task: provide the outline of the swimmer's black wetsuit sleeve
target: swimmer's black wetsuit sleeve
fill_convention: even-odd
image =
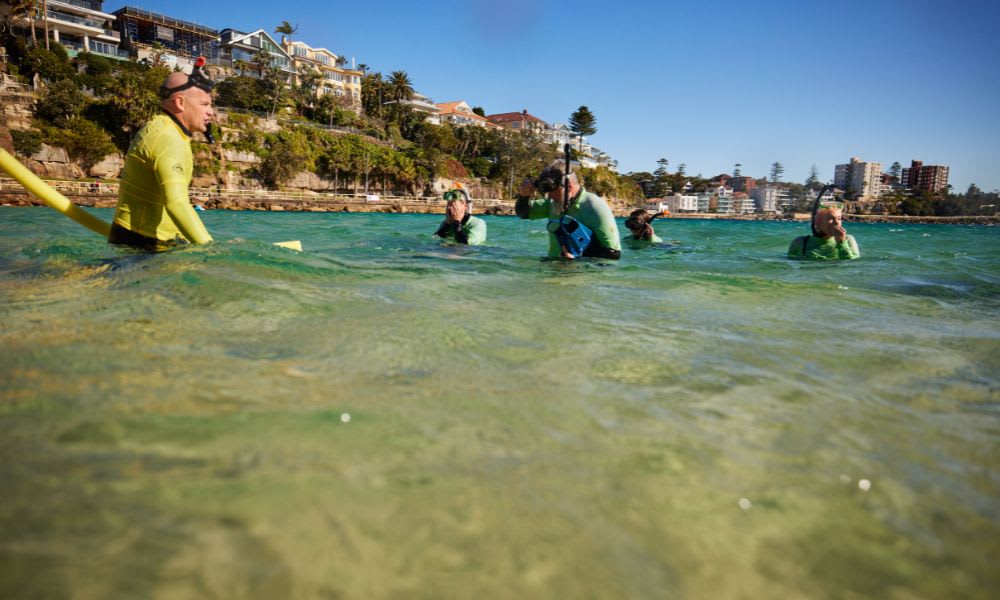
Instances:
[[[526,196],[517,195],[515,205],[515,214],[522,219],[530,219],[530,197]]]

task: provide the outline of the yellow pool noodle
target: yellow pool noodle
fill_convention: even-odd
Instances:
[[[277,242],[272,244],[277,246],[290,249],[301,252],[302,250],[302,246],[301,241],[297,240],[292,241]]]
[[[0,168],[17,181],[27,190],[42,200],[50,207],[107,239],[111,225],[80,208],[35,175],[4,149],[0,148]],[[274,245],[302,252],[302,246],[299,240],[274,243]]]
[[[78,207],[57,191],[44,182],[25,167],[8,152],[0,148],[0,168],[20,183],[23,187],[46,203],[50,207],[106,238],[109,233],[111,225]]]

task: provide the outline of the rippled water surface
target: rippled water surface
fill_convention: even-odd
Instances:
[[[620,263],[542,261],[547,236],[541,223],[488,216],[488,247],[450,247],[434,240],[437,216],[223,212],[202,213],[218,243],[149,257],[121,252],[50,209],[0,209],[0,598],[440,598],[444,597],[827,598],[989,598],[1000,588],[995,561],[1000,554],[1000,229],[990,227],[850,225],[864,256],[858,261],[826,264],[790,262],[782,254],[805,224],[666,221],[656,230],[670,245],[625,253]],[[302,239],[303,254],[269,245],[286,239]]]

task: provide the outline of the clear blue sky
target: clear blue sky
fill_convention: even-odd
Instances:
[[[766,176],[774,160],[785,165],[785,181],[804,181],[815,163],[823,180],[833,179],[834,166],[856,156],[888,166],[896,160],[906,167],[911,159],[950,166],[954,191],[963,191],[973,182],[989,192],[1000,185],[1000,4],[993,0],[840,0],[832,3],[797,0],[674,0],[618,2],[531,0],[334,3],[327,0],[255,3],[240,1],[143,0],[137,3],[108,0],[103,7],[108,13],[126,4],[219,28],[272,30],[284,20],[300,26],[296,38],[364,63],[381,73],[406,70],[418,91],[439,102],[463,99],[492,113],[526,110],[548,122],[565,122],[577,106],[586,105],[596,114],[598,131],[590,141],[618,159],[621,172],[655,169],[658,157],[668,158],[671,172],[684,162],[689,174],[715,175],[742,163],[744,175]]]

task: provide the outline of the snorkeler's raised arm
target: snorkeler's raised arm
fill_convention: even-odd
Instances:
[[[855,239],[852,235],[847,235],[843,241],[837,244],[837,248],[841,258],[854,259],[860,258],[860,251]]]
[[[521,183],[516,195],[515,208],[515,214],[522,219],[536,219],[549,218],[551,209],[551,200],[544,198],[534,198],[535,192],[534,180],[530,178],[526,178]]]

